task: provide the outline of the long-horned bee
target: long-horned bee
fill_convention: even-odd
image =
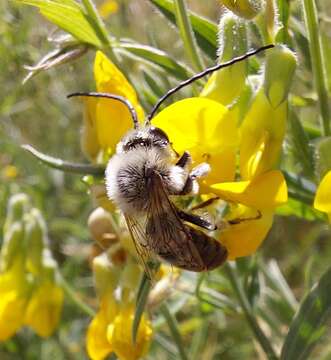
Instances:
[[[191,156],[187,151],[177,157],[165,132],[161,129],[153,126],[151,122],[154,115],[163,101],[181,88],[212,72],[233,64],[274,46],[268,45],[253,51],[249,52],[226,63],[217,65],[202,72],[183,82],[166,93],[156,104],[144,124],[140,126],[135,110],[128,100],[120,96],[106,93],[75,93],[68,96],[88,96],[108,98],[120,101],[127,106],[132,116],[134,126],[132,130],[127,133],[117,145],[116,152],[110,159],[106,167],[105,178],[108,197],[115,203],[122,212],[125,218],[137,251],[143,262],[147,273],[149,260],[155,258],[168,262],[172,265],[186,270],[198,272],[211,270],[223,264],[227,258],[227,249],[203,230],[215,230],[216,226],[198,215],[181,210],[173,202],[170,197],[190,194],[198,187],[197,180],[201,177],[207,175],[210,169],[208,163],[202,163],[190,170]]]

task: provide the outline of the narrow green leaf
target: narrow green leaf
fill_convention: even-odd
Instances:
[[[331,168],[331,136],[329,136],[316,141],[315,146],[315,154],[314,154],[316,166],[316,174],[318,178],[318,179],[322,179]]]
[[[304,299],[300,307],[293,320],[283,346],[281,354],[281,360],[303,360],[308,358],[317,342],[325,332],[326,328],[325,324],[329,316],[331,309],[331,299],[330,295],[331,291],[331,268],[329,268],[316,285],[309,292]]]
[[[217,48],[217,24],[190,11],[188,11],[189,17],[195,37],[199,46],[204,52],[208,56],[213,60],[216,58]],[[148,0],[172,23],[176,25],[175,9],[173,0]]]
[[[146,304],[151,287],[151,283],[149,278],[147,274],[144,272],[138,291],[136,301],[136,307],[135,314],[132,327],[132,338],[134,343],[135,343],[141,319],[145,309]]]
[[[95,30],[91,24],[91,20],[85,12],[79,3],[73,0],[50,0],[46,1],[42,0],[16,0],[23,4],[38,7],[43,16],[63,30],[69,33],[77,39],[83,42],[93,45],[97,47],[101,47],[102,43]]]
[[[299,163],[301,164],[304,175],[308,176],[309,178],[313,178],[314,174],[314,166],[313,153],[312,148],[309,143],[309,140],[301,123],[294,111],[291,111],[289,118],[289,130],[291,143],[294,156]]]
[[[160,308],[161,311],[168,325],[173,339],[177,347],[178,351],[178,357],[182,360],[188,360],[188,359],[182,339],[178,326],[177,320],[169,310],[166,304],[164,303],[163,303]]]
[[[193,71],[189,69],[183,64],[182,64],[171,57],[165,52],[150,46],[133,43],[125,42],[120,42],[117,46],[119,51],[123,50],[125,55],[132,55],[139,58],[147,61],[162,68],[172,75],[181,80],[184,80],[193,75]]]
[[[159,98],[163,96],[166,91],[166,90],[162,85],[160,80],[155,73],[156,72],[151,72],[149,69],[145,68],[142,71],[144,79],[151,90],[153,91],[154,95],[158,97]]]
[[[68,162],[48,155],[40,152],[31,146],[29,145],[22,145],[22,148],[26,150],[43,163],[49,166],[49,167],[57,169],[66,172],[74,173],[79,174],[90,175],[103,176],[105,171],[104,167],[87,164],[83,164]]]

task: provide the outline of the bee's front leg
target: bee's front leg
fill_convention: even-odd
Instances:
[[[192,192],[194,193],[198,192],[198,185],[196,181],[197,179],[207,175],[210,171],[210,165],[206,163],[202,163],[200,164],[194,168],[192,170],[189,174],[185,183],[182,189],[178,195],[186,195]]]
[[[176,164],[176,166],[178,166],[182,168],[186,168],[187,166],[191,164],[192,160],[191,156],[188,151],[185,151],[181,157],[179,159]]]

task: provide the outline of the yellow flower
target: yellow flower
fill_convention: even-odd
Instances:
[[[171,105],[156,115],[152,122],[156,126],[164,130],[167,134],[176,152],[181,154],[186,150],[190,152],[195,164],[203,162],[208,162],[211,166],[211,171],[205,180],[208,185],[216,182],[233,181],[236,167],[236,150],[238,143],[238,135],[236,125],[229,113],[226,107],[215,101],[205,98],[189,98],[177,102]]]
[[[100,15],[102,18],[106,18],[110,15],[116,13],[117,13],[119,6],[116,0],[106,0],[98,7],[98,11]]]
[[[320,211],[327,213],[330,223],[331,221],[331,169],[323,178],[318,187],[315,198],[314,203],[314,208]]]
[[[230,213],[224,218],[229,221],[236,219],[248,219],[235,224],[228,225],[221,233],[219,240],[228,250],[228,259],[232,260],[236,258],[250,255],[255,252],[264,240],[272,225],[273,219],[273,209],[265,210],[259,210],[260,215],[259,219],[257,215],[258,214],[257,210],[251,207],[247,207],[243,205],[238,204],[236,205],[232,205]]]
[[[222,199],[232,203],[238,203],[258,209],[273,209],[287,201],[287,188],[285,180],[281,172],[276,170],[273,170],[265,173],[249,181],[242,181],[227,183],[220,183],[211,185],[209,188],[213,193],[217,195]]]
[[[134,315],[134,307],[127,303],[121,304],[121,309],[116,302],[112,293],[109,293],[104,295],[101,301],[100,309],[90,324],[87,333],[86,344],[89,357],[93,360],[100,360],[104,359],[113,351],[120,360],[133,360],[138,359],[146,354],[150,344],[152,333],[151,325],[144,314],[141,320],[137,335],[136,341],[134,344],[131,337],[132,331],[132,327]]]
[[[19,173],[17,167],[13,165],[6,165],[2,170],[2,174],[4,178],[5,179],[9,180],[14,179],[18,176]]]
[[[116,145],[127,130],[132,128],[132,121],[130,113],[126,106],[115,100],[107,99],[86,98],[86,102],[89,125],[94,132],[91,136],[92,146],[91,157],[94,157],[97,147],[95,143],[96,139],[101,148],[110,154],[114,152]],[[99,50],[96,54],[94,65],[94,74],[96,86],[98,92],[106,92],[122,96],[130,101],[136,110],[140,120],[144,119],[144,112],[138,101],[136,92],[120,70]]]
[[[235,182],[214,184],[209,187],[210,191],[217,195],[221,199],[227,201],[230,205],[230,210],[225,218],[230,224],[220,231],[219,240],[228,250],[228,258],[231,260],[236,258],[253,254],[260,245],[266,236],[272,225],[273,213],[276,207],[287,202],[287,188],[285,180],[281,172],[274,170],[262,174],[249,181],[241,181]]]
[[[285,101],[276,108],[273,108],[266,96],[262,87],[255,98],[240,128],[241,143],[240,144],[240,172],[243,179],[250,179],[274,168],[278,161],[286,128],[287,112],[287,101]]]
[[[240,211],[240,219],[251,218],[253,212],[255,217],[260,212],[262,216],[253,220],[244,220],[240,223],[233,224],[220,233],[219,241],[227,247],[231,259],[252,254],[257,248],[265,237],[272,224],[272,213],[274,208],[287,201],[287,189],[285,179],[280,171],[269,171],[274,165],[267,161],[259,174],[249,174],[248,178],[243,177],[244,181],[233,181],[236,169],[236,154],[239,144],[235,117],[221,104],[206,98],[192,98],[177,102],[160,112],[153,120],[153,124],[163,129],[167,133],[174,148],[179,154],[186,150],[190,152],[196,164],[206,161],[211,165],[211,172],[201,184],[201,193],[212,193],[231,204],[239,204],[243,206],[231,206],[228,220],[237,219]],[[241,141],[255,141],[256,134],[246,134],[254,139],[246,139]],[[256,151],[251,151],[251,158],[254,159],[260,155]],[[260,129],[257,125],[256,130],[258,135]],[[279,149],[282,141],[282,137],[279,141]]]
[[[24,323],[29,326],[41,337],[48,337],[53,333],[59,322],[63,301],[63,291],[61,287],[49,281],[45,281],[37,287],[38,288],[34,291],[26,309],[25,318]]]
[[[23,267],[21,258],[17,258],[11,269],[1,274],[0,275],[0,341],[5,341],[15,334],[22,325],[23,323],[25,310],[27,303],[29,300],[31,287]]]
[[[42,268],[38,277],[35,278],[35,282],[33,292],[26,309],[24,320],[24,324],[30,326],[40,337],[48,337],[54,332],[59,322],[64,298],[63,289],[59,286],[57,276],[57,266],[55,261],[46,252],[42,261]]]
[[[113,350],[111,344],[107,338],[107,329],[109,324],[112,323],[118,311],[118,308],[112,293],[109,293],[104,295],[101,301],[100,309],[93,319],[88,328],[86,340],[86,344],[87,350],[89,357],[93,360],[101,360],[106,358]]]
[[[145,315],[142,316],[135,343],[134,344],[131,335],[134,316],[134,306],[124,306],[119,312],[112,323],[107,327],[107,338],[117,356],[121,360],[135,360],[144,356],[148,351],[152,335],[152,330],[150,322],[147,320]]]

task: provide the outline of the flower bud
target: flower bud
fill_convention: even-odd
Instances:
[[[111,264],[105,252],[93,259],[93,269],[95,286],[99,297],[101,298],[107,293],[113,292],[116,288],[119,280],[119,277],[121,273],[118,268]]]
[[[25,216],[25,233],[27,248],[28,248],[27,255],[27,261],[26,265],[28,270],[33,274],[37,274],[40,272],[42,264],[42,255],[44,247],[46,244],[46,225],[44,220],[40,211],[34,208],[30,213]]]
[[[7,211],[7,215],[4,226],[4,233],[6,233],[9,229],[10,225],[14,222],[23,218],[24,213],[28,210],[29,206],[29,199],[27,195],[23,193],[19,193],[14,195],[9,199]]]
[[[1,249],[0,258],[0,271],[3,272],[9,269],[12,265],[15,259],[19,256],[24,256],[25,251],[24,246],[24,228],[22,222],[17,221],[12,223],[7,232],[5,232],[3,244]]]
[[[315,170],[317,178],[322,179],[331,168],[331,137],[329,136],[321,138],[314,142],[314,156]]]
[[[269,51],[266,58],[264,78],[264,90],[267,97],[271,105],[275,108],[279,106],[283,101],[285,101],[289,92],[295,70],[296,66],[296,57],[292,51],[283,45],[277,45],[275,48]]]
[[[255,17],[260,11],[262,7],[262,1],[260,0],[220,0],[221,4],[222,4],[234,13],[239,16],[246,19],[251,19]]]
[[[118,240],[114,234],[113,221],[110,214],[105,210],[101,207],[98,207],[91,213],[88,219],[88,226],[92,239],[100,245],[102,249],[107,249],[112,244]]]
[[[210,98],[219,102],[224,105],[227,105],[233,102],[239,95],[244,86],[247,73],[247,64],[245,60],[229,67],[220,70],[213,73],[209,79],[201,94],[201,96]],[[219,46],[218,53],[220,62],[224,62],[243,54],[247,51],[247,41],[246,26],[244,22],[236,16],[230,13],[227,13],[221,18],[219,26]]]
[[[90,188],[90,193],[94,202],[96,205],[101,207],[110,212],[115,210],[115,206],[114,206],[113,202],[108,199],[105,185],[103,184],[92,184]]]

